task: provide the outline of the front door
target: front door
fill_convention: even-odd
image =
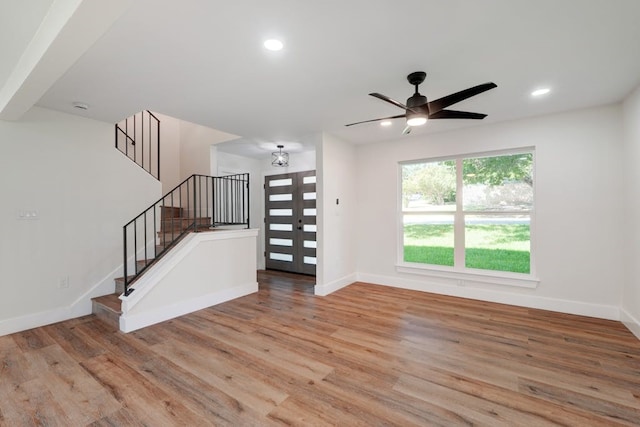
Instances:
[[[265,244],[266,268],[304,274],[316,275],[316,171],[306,171],[296,173],[282,174],[265,177]]]

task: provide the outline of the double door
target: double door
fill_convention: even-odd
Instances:
[[[266,268],[296,273],[316,275],[316,174],[314,170],[302,172],[275,175],[265,177],[265,246]]]

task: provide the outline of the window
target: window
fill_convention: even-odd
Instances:
[[[434,266],[461,272],[483,270],[525,274],[531,274],[531,216],[534,205],[533,194],[533,150],[528,149],[505,153],[469,156],[405,163],[401,164],[401,217],[401,258],[404,263]]]

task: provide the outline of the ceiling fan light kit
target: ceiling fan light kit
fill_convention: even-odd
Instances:
[[[427,121],[428,116],[426,115],[428,114],[420,113],[408,112],[407,114],[407,118],[406,122],[407,126],[413,127],[418,126],[424,125]]]
[[[407,126],[403,133],[408,135],[411,127],[424,125],[428,119],[465,119],[480,120],[485,118],[486,114],[462,111],[450,110],[446,110],[447,107],[484,92],[497,87],[495,83],[489,82],[454,93],[430,102],[428,101],[427,97],[419,93],[419,85],[425,81],[426,73],[422,71],[410,73],[407,77],[408,82],[415,87],[415,91],[413,95],[407,99],[406,105],[392,99],[380,93],[370,93],[369,95],[375,97],[405,110],[405,114],[364,121],[348,124],[345,126],[351,126],[370,122],[385,121],[398,118],[405,118]]]

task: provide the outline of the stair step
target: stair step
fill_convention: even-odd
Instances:
[[[150,258],[145,260],[140,260],[136,261],[137,271],[139,271],[143,268],[148,264],[152,263],[154,260],[154,258]]]
[[[160,206],[161,210],[161,219],[174,218],[178,218],[182,217],[183,208],[174,206]]]
[[[164,219],[161,221],[160,232],[182,231],[186,229],[192,225],[194,220],[193,218],[170,218],[168,219]],[[211,223],[211,217],[200,217],[196,218],[196,222],[199,226],[204,225],[209,226]]]
[[[114,327],[119,329],[119,318],[122,313],[121,308],[121,302],[118,297],[118,294],[111,294],[92,299],[92,311],[94,315],[106,323]]]
[[[119,278],[115,278],[115,291],[117,295],[123,294],[124,292],[124,277],[117,277]],[[132,281],[135,276],[133,275],[131,275],[127,277]]]

